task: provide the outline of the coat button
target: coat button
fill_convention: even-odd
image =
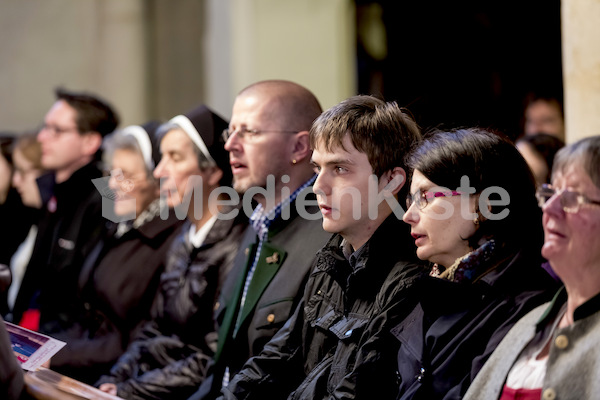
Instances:
[[[555,340],[555,344],[558,349],[565,349],[568,345],[568,339],[566,335],[558,335]]]
[[[218,302],[215,302],[214,306],[214,310],[215,310],[219,309],[220,305],[220,302],[216,301]]]
[[[248,247],[244,250],[244,254],[247,256],[249,253],[250,249]]]
[[[554,389],[550,388],[544,390],[542,395],[542,399],[545,400],[554,400],[556,397],[556,393]]]
[[[267,320],[269,323],[273,323],[275,320],[275,315],[271,313],[267,316]]]

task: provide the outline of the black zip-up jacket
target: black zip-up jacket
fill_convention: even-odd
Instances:
[[[102,177],[102,173],[93,162],[75,171],[68,180],[55,185],[53,189],[54,198],[48,202],[38,225],[38,231],[32,255],[23,278],[13,311],[13,322],[18,323],[27,308],[40,308],[40,331],[49,334],[66,329],[72,325],[74,315],[78,315],[79,308],[78,295],[78,277],[85,259],[104,234],[106,220],[102,215],[102,197],[93,184],[91,180]]]
[[[415,263],[415,249],[410,240],[407,227],[392,214],[382,224],[360,252],[353,266],[344,256],[341,247],[343,238],[336,233],[318,254],[315,265],[305,288],[303,299],[293,315],[266,346],[259,356],[252,358],[224,391],[225,398],[250,399],[276,399],[375,398],[383,392],[393,392],[395,388],[395,355],[388,346],[394,342],[389,332],[398,318],[411,311],[415,304],[411,288],[424,269]]]

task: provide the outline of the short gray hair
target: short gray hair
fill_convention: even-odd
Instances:
[[[574,143],[568,145],[559,150],[555,156],[552,174],[553,180],[556,174],[561,174],[565,172],[567,168],[574,164],[579,164],[592,180],[596,187],[600,188],[600,135],[597,135],[581,139]]]

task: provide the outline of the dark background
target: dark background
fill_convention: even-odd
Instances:
[[[374,59],[364,47],[359,33],[357,39],[358,85],[360,94],[374,94],[408,108],[424,131],[432,127],[447,128],[475,125],[502,131],[514,139],[522,133],[523,98],[530,92],[556,97],[562,102],[561,34],[560,29],[560,0],[458,2],[454,1],[412,1],[390,0],[368,1],[356,0],[358,32],[366,9],[374,4],[379,5],[387,39],[387,55],[382,59]]]

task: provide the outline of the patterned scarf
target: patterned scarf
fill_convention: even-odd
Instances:
[[[472,282],[482,274],[490,267],[489,262],[494,256],[496,247],[496,243],[492,238],[476,249],[457,259],[450,267],[443,271],[436,263],[430,272],[430,276],[448,280],[453,282],[466,283]]]

